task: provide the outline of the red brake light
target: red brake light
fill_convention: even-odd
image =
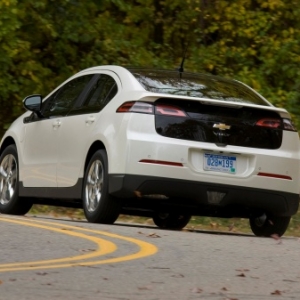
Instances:
[[[129,101],[124,103],[115,111],[119,113],[132,112],[139,113],[154,114],[154,105],[150,103],[145,102],[133,101]],[[185,117],[187,116],[185,112],[180,108],[175,106],[163,104],[157,104],[155,107],[155,114],[157,115],[174,116],[181,117]]]
[[[155,114],[161,115],[174,116],[181,117],[185,117],[187,116],[185,112],[181,109],[175,106],[168,105],[162,104],[157,104],[155,108]]]
[[[275,178],[281,179],[292,180],[292,177],[286,175],[276,174],[270,173],[260,172],[256,175],[261,176]]]
[[[282,119],[264,118],[265,119],[261,119],[255,124],[258,126],[273,128],[281,128],[282,124],[283,125],[283,129],[289,131],[297,131],[295,127],[290,119]]]
[[[282,123],[281,120],[282,119],[273,119],[269,118],[265,118],[263,119],[259,119],[261,120],[257,121],[256,125],[259,126],[263,127],[276,128],[280,128]]]
[[[155,160],[147,159],[143,159],[138,162],[142,163],[146,163],[153,164],[163,165],[172,166],[183,167],[183,164],[182,163],[167,161]]]
[[[138,102],[133,101],[129,102],[126,102],[121,105],[117,110],[116,112],[122,113],[129,112],[141,113],[152,114],[154,113],[153,105],[149,103],[143,102]]]

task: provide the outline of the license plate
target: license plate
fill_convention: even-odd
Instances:
[[[222,172],[226,173],[235,174],[236,173],[236,169],[237,161],[235,156],[230,156],[211,154],[205,153],[204,156],[204,170]]]

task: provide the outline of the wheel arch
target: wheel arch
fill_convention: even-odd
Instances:
[[[101,150],[101,149],[106,151],[106,148],[104,144],[100,141],[95,141],[90,147],[88,152],[86,156],[84,167],[84,172],[85,172],[89,162],[91,158],[96,151]]]
[[[10,136],[7,136],[4,140],[1,146],[0,151],[0,156],[6,147],[7,148],[10,145],[16,145],[16,144],[15,140]]]

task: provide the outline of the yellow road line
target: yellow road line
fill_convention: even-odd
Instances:
[[[48,264],[62,262],[71,261],[75,261],[93,258],[96,257],[114,252],[117,248],[115,244],[109,241],[96,237],[86,235],[81,233],[75,232],[68,230],[45,226],[15,219],[9,218],[2,218],[1,216],[0,221],[3,221],[27,226],[36,227],[40,229],[44,229],[81,238],[92,241],[97,245],[97,249],[93,252],[70,257],[54,259],[38,261],[28,262],[24,262],[4,264],[0,264],[0,268],[6,267],[17,266],[30,265],[30,266],[38,264]],[[63,224],[60,225],[63,226]]]
[[[31,220],[34,222],[44,224],[49,224],[57,226],[63,226],[66,228],[88,232],[89,232],[106,236],[113,238],[124,240],[135,244],[139,246],[140,250],[136,253],[124,256],[111,259],[107,259],[103,261],[98,261],[97,263],[99,264],[117,262],[135,259],[155,254],[158,250],[157,247],[152,244],[134,238],[128,237],[123,236],[98,230],[89,229],[77,226],[73,226],[54,222],[35,220]]]
[[[23,270],[32,270],[48,268],[61,268],[77,266],[86,266],[111,263],[121,262],[140,258],[155,254],[158,250],[157,247],[149,243],[136,239],[106,232],[73,226],[60,223],[43,221],[30,219],[31,220],[22,221],[25,219],[17,218],[3,218],[1,215],[0,220],[26,226],[30,226],[53,231],[81,238],[87,239],[97,244],[97,249],[95,252],[81,255],[56,259],[39,261],[18,263],[0,264],[0,272]],[[71,230],[77,230],[103,235],[112,238],[124,240],[136,244],[140,249],[135,253],[114,258],[100,260],[86,261],[82,261],[87,259],[99,257],[115,251],[117,248],[115,244],[109,241],[99,238],[72,231]],[[47,226],[45,225],[59,226],[64,228],[64,229]],[[66,231],[66,228],[71,229]]]

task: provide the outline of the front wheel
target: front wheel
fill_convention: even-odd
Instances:
[[[26,198],[19,198],[19,185],[18,162],[18,158],[17,151],[15,145],[9,145],[3,152],[0,157],[0,213],[7,214],[19,215],[23,215],[27,213],[31,208],[33,204],[31,200]]]
[[[191,215],[172,212],[171,213],[155,212],[153,216],[153,220],[154,224],[160,228],[168,229],[179,230],[183,229],[189,222],[191,218]]]
[[[119,215],[120,211],[120,204],[117,198],[111,196],[108,192],[108,166],[107,155],[104,150],[98,150],[94,154],[90,160],[85,173],[83,187],[83,207],[86,218],[89,222],[96,223],[111,224],[115,222]]]
[[[291,217],[270,216],[266,214],[264,214],[258,217],[250,217],[249,221],[252,232],[257,236],[265,237],[269,237],[274,234],[278,234],[276,235],[281,236],[284,234],[288,227]]]

